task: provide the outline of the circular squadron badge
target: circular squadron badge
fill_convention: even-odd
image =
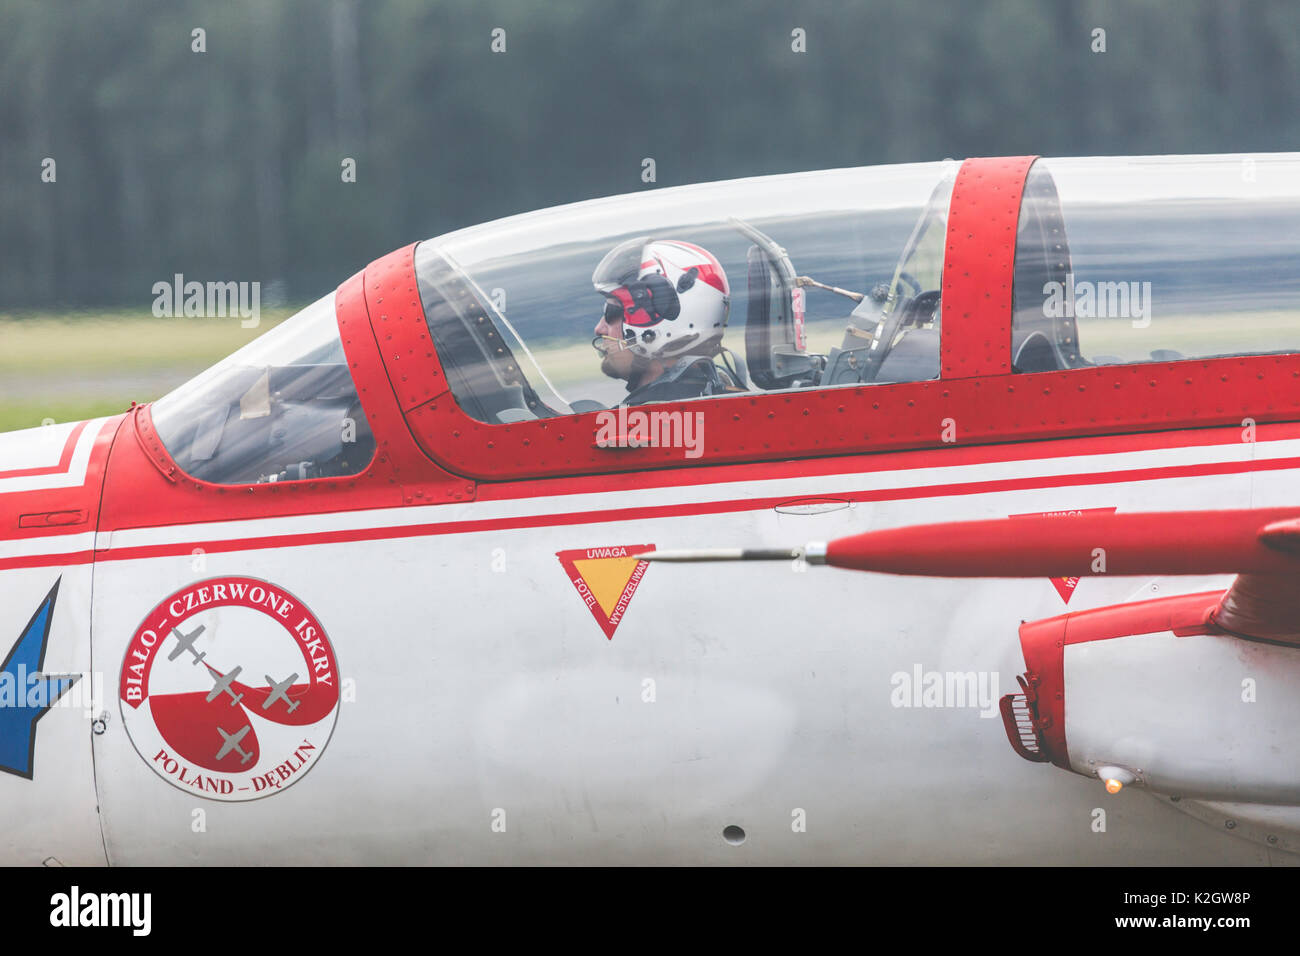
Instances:
[[[334,730],[340,699],[338,670],[334,652],[320,622],[300,600],[272,583],[245,577],[219,577],[197,582],[168,597],[149,613],[128,644],[121,673],[120,705],[126,731],[139,755],[166,781],[197,796],[224,801],[250,800],[276,793],[300,779],[318,759]]]

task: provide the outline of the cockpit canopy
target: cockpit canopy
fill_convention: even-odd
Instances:
[[[427,373],[427,399],[435,398],[435,364],[442,369],[460,412],[483,424],[507,425],[643,402],[915,383],[974,374],[1056,374],[1102,367],[1300,352],[1300,154],[1277,155],[1017,160],[1016,174],[992,184],[1009,213],[1026,169],[1015,227],[988,229],[978,187],[963,191],[960,163],[948,162],[815,172],[650,191],[561,207],[464,229],[417,245],[413,257],[423,319],[436,350],[426,370],[406,363],[400,381]],[[228,485],[360,474],[376,449],[343,351],[332,293],[155,404],[152,414],[159,435],[177,464],[193,478]],[[635,322],[642,337],[699,276],[699,270],[666,270],[641,260],[652,239],[707,255],[707,280],[725,299],[725,333],[699,337],[709,347],[667,366],[618,367],[592,345],[617,312],[608,301],[630,274],[645,286],[630,291],[659,301],[651,318]],[[676,380],[682,388],[647,399],[634,375]],[[995,356],[963,366],[961,342]],[[987,275],[1000,276],[987,291],[970,283]],[[980,270],[999,255],[999,271]]]
[[[458,403],[472,418],[491,423],[505,423],[616,406],[628,396],[629,382],[608,377],[591,339],[606,305],[601,289],[641,266],[637,253],[646,240],[678,240],[706,250],[722,264],[730,290],[730,317],[720,351],[705,351],[701,357],[719,362],[736,393],[934,378],[939,374],[938,305],[948,201],[958,164],[946,162],[870,169],[839,170],[679,188],[576,204],[468,229],[419,244],[414,260],[427,322]],[[887,335],[896,352],[875,345]]]
[[[730,321],[716,361],[732,373],[733,393],[751,393],[926,380],[939,377],[942,282],[955,163],[933,163],[780,176],[658,191],[577,204],[466,229],[419,245],[415,259],[426,317],[459,404],[480,422],[506,423],[613,406],[627,399],[629,383],[605,377],[590,344],[603,302],[593,283],[593,268],[638,265],[608,260],[612,249],[635,255],[638,239],[677,239],[705,248],[720,260],[731,285]],[[1097,366],[1300,350],[1300,319],[1293,306],[1300,295],[1300,163],[1295,156],[1041,159],[1029,169],[1016,233],[1012,372],[1042,372]]]

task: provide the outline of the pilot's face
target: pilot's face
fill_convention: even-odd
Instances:
[[[626,348],[622,319],[609,320],[603,314],[594,330],[599,339],[597,347],[602,353],[601,371],[610,377],[627,381],[634,372],[637,356]]]

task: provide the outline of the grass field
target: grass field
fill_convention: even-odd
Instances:
[[[44,420],[71,421],[124,411],[132,401],[146,402],[157,398],[279,323],[295,309],[263,310],[258,328],[243,329],[238,318],[159,318],[137,311],[108,311],[68,315],[0,315],[0,432],[41,425]]]

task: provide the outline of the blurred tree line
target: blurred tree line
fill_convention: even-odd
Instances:
[[[179,272],[198,280],[260,280],[296,300],[315,297],[393,247],[475,222],[564,202],[667,185],[818,168],[1026,152],[1054,155],[1294,150],[1300,128],[1300,6],[1292,0],[1022,0],[809,2],[805,0],[658,0],[653,4],[503,0],[0,0],[0,309],[122,304],[149,308],[152,284]],[[644,157],[656,160],[657,184],[640,181]],[[356,160],[356,183],[343,183],[344,159]],[[55,159],[55,183],[41,181],[45,158]],[[793,51],[795,29],[806,31],[806,52]],[[194,29],[202,28],[205,52],[194,52]]]

